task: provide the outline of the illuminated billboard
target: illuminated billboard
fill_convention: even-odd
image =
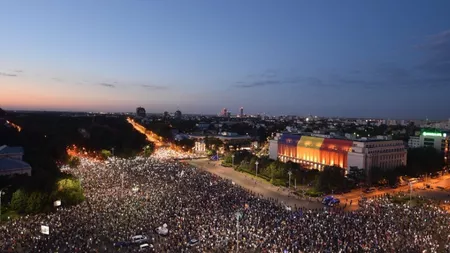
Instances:
[[[442,134],[441,133],[431,132],[423,132],[422,135],[425,136],[440,137],[442,137]]]

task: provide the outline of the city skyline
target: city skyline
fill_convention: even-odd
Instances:
[[[450,18],[447,14],[450,5],[449,1],[381,1],[365,3],[356,1],[316,2],[285,1],[281,2],[253,1],[240,2],[236,1],[218,2],[198,1],[195,5],[183,2],[134,1],[84,1],[38,2],[25,1],[7,1],[0,13],[0,27],[8,39],[0,41],[1,58],[0,63],[0,107],[9,110],[51,110],[129,112],[141,105],[150,112],[174,111],[180,109],[183,113],[216,114],[223,108],[231,108],[232,114],[238,114],[241,106],[249,113],[264,113],[275,115],[314,115],[348,117],[449,119],[447,109],[450,105],[447,95],[450,90]]]

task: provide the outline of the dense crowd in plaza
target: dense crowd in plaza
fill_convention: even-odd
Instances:
[[[158,148],[152,156],[153,158],[161,160],[179,160],[194,159],[204,157],[206,156],[202,155],[180,151],[170,148]]]
[[[432,206],[414,207],[392,204],[387,197],[362,202],[359,211],[345,212],[340,209],[326,209],[314,210],[287,208],[280,203],[252,194],[230,182],[181,162],[165,158],[164,154],[173,159],[171,151],[163,151],[150,158],[118,159],[112,158],[105,162],[92,161],[83,158],[80,166],[75,169],[64,168],[81,179],[87,200],[78,206],[67,207],[63,205],[52,213],[28,216],[4,223],[0,228],[0,252],[28,252],[32,253],[77,252],[140,252],[139,245],[130,245],[119,248],[114,243],[128,241],[135,235],[146,235],[152,248],[144,252],[236,252],[237,244],[240,252],[425,252],[450,252],[450,216],[439,208]],[[166,223],[169,233],[165,236],[160,235],[154,230]],[[41,225],[49,226],[49,235],[41,234]],[[188,244],[193,238],[200,242],[193,247]],[[237,228],[236,213],[242,214]]]

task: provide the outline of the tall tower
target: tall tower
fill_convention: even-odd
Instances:
[[[227,108],[223,108],[221,114],[222,117],[226,117],[228,115],[228,111]]]
[[[240,117],[243,118],[244,116],[244,109],[242,106],[240,109]]]

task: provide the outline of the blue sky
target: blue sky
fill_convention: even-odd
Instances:
[[[179,109],[187,113],[218,113],[224,106],[235,114],[242,105],[247,113],[254,113],[370,117],[413,118],[449,118],[450,64],[450,1],[293,1],[239,0],[223,1],[102,0],[63,0],[45,1],[5,0],[0,11],[0,28],[3,35],[0,41],[0,106],[9,109],[47,109],[105,111],[133,111],[136,106],[143,106],[150,112],[172,111]]]

